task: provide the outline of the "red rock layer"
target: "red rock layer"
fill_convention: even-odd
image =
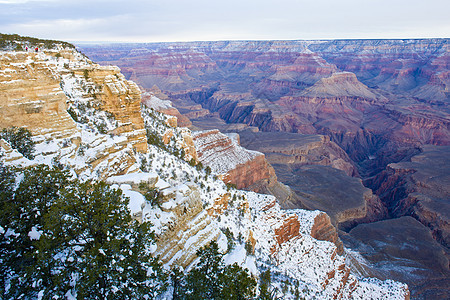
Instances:
[[[325,213],[321,213],[314,218],[314,224],[311,230],[311,236],[319,240],[324,240],[329,241],[335,244],[338,250],[338,254],[343,255],[343,244],[338,235],[335,227],[331,223],[329,216]]]

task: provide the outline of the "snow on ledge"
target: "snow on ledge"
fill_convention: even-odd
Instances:
[[[123,175],[113,176],[107,178],[106,182],[110,184],[135,184],[137,185],[142,182],[147,182],[153,179],[159,179],[159,177],[157,173],[149,172],[143,172],[139,173],[132,173]]]

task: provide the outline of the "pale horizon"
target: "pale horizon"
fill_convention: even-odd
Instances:
[[[92,1],[80,0],[0,0],[0,32],[80,43],[140,43],[167,42],[263,40],[335,40],[362,39],[417,39],[450,38],[450,19],[447,14],[450,9],[450,1],[438,0],[422,1],[386,0],[372,1],[343,0],[339,1],[327,0],[308,1],[298,0],[233,0],[217,2],[202,0],[183,1],[179,0],[156,0],[152,1],[132,0],[126,2],[115,0],[96,0]]]

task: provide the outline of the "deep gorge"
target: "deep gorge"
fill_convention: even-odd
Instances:
[[[449,92],[450,81],[448,39],[426,39],[421,40],[380,40],[302,41],[210,42],[106,45],[79,47],[91,58],[99,63],[118,65],[126,76],[136,82],[145,90],[162,94],[172,101],[174,107],[191,121],[194,129],[218,129],[224,132],[240,132],[242,145],[249,149],[263,152],[276,171],[278,180],[289,185],[299,195],[304,206],[327,211],[337,228],[343,229],[340,234],[346,246],[361,249],[381,278],[394,275],[397,280],[406,280],[415,286],[413,292],[426,297],[426,279],[432,284],[448,280],[449,236],[450,230],[449,195],[450,177],[448,172],[450,139]],[[418,253],[394,250],[403,243],[424,252],[430,251],[439,257],[439,266],[432,261],[423,266]],[[391,230],[400,235],[395,228],[404,228],[407,224],[413,238],[417,232],[417,242],[410,240],[400,241],[396,235],[390,239]],[[308,138],[321,135],[328,136],[330,141],[313,147]],[[320,183],[325,183],[341,192],[340,201],[348,201],[348,204],[332,202],[338,194]],[[373,245],[358,233],[363,227],[368,235],[382,246]],[[302,153],[284,153],[280,149],[290,147],[305,149]],[[406,274],[411,266],[418,275],[413,279]],[[293,208],[301,203],[285,203],[284,208]],[[383,269],[386,264],[393,264],[395,271]],[[397,257],[403,257],[407,263],[395,262]],[[344,150],[345,155],[337,151],[334,144]],[[377,255],[380,250],[384,257]]]

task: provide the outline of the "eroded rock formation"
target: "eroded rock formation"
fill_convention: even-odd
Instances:
[[[250,189],[263,181],[267,183],[272,180],[277,180],[273,168],[267,162],[263,154],[255,151],[250,151],[244,148],[239,145],[239,139],[238,135],[228,136],[219,132],[218,130],[212,130],[210,131],[198,132],[194,133],[194,141],[197,151],[199,160],[203,165],[208,166],[216,173],[221,174],[223,182],[236,184],[239,189],[245,188]]]
[[[77,131],[76,124],[67,112],[67,99],[60,86],[60,79],[46,62],[47,57],[45,55],[32,53],[30,54],[17,52],[19,53],[0,53],[0,109],[2,112],[2,117],[0,121],[0,127],[4,128],[12,126],[25,127],[29,128],[35,135],[45,135],[49,138],[62,138],[74,135]]]
[[[369,182],[376,192],[387,205],[390,214],[394,217],[398,217],[407,215],[412,216],[426,226],[430,228],[435,239],[448,248],[450,245],[450,205],[447,200],[450,199],[450,174],[448,168],[450,158],[449,154],[450,152],[449,147],[427,146],[423,146],[423,152],[412,157],[410,162],[402,162],[389,165],[387,170],[381,173],[375,178]]]

